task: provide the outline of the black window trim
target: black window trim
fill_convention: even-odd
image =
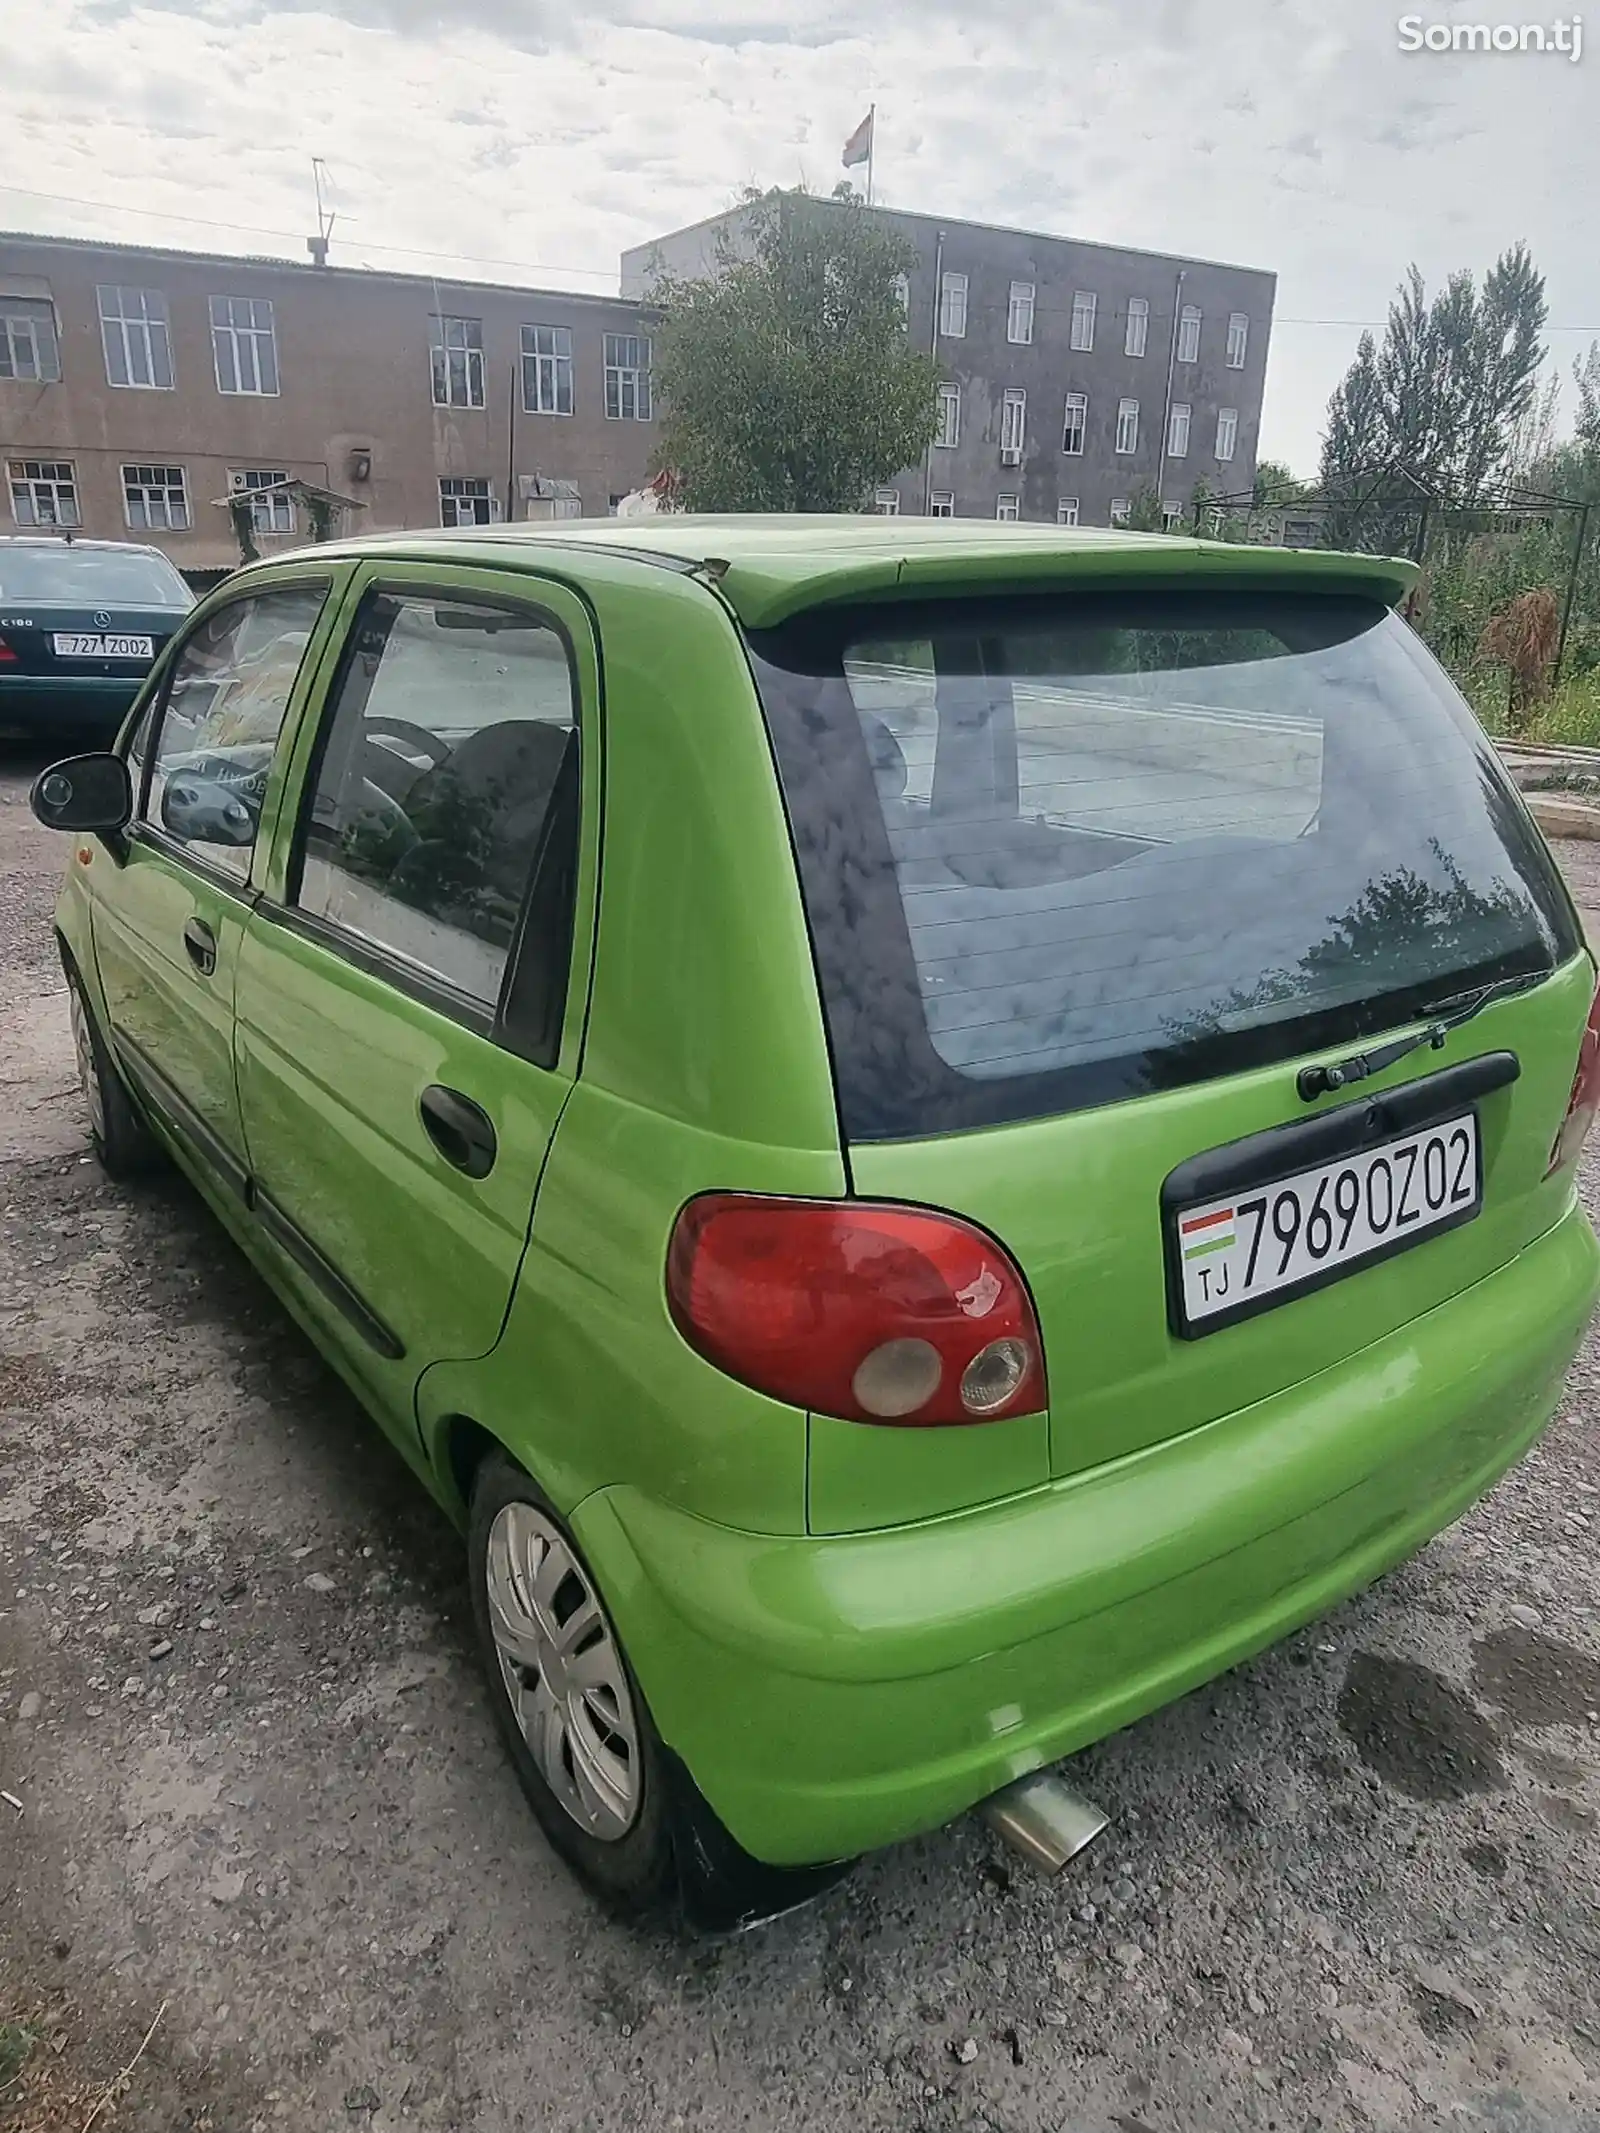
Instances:
[[[260,916],[318,943],[357,967],[536,1067],[549,1071],[558,1065],[572,966],[581,847],[583,694],[577,650],[567,624],[535,596],[439,580],[385,575],[368,582],[347,625],[336,663],[317,712],[317,729],[303,775],[286,869],[284,902],[257,900]],[[516,918],[496,1000],[491,1006],[391,950],[299,905],[311,806],[364,619],[381,598],[450,602],[499,610],[536,621],[556,634],[566,658],[573,706],[570,740]],[[549,914],[550,926],[535,924],[541,914]]]
[[[247,906],[256,907],[261,895],[250,883],[260,831],[249,849],[244,875],[238,875],[150,821],[146,813],[151,780],[176,669],[197,630],[231,608],[278,592],[314,587],[321,589],[322,601],[293,679],[274,748],[275,758],[282,747],[290,705],[300,684],[318,627],[327,613],[328,599],[337,582],[337,571],[308,572],[240,586],[214,605],[204,604],[185,615],[182,627],[174,631],[163,648],[151,695],[149,732],[135,787],[132,813],[123,836],[127,845],[136,843],[185,868]],[[114,748],[127,761],[145,712],[144,701],[136,699]]]

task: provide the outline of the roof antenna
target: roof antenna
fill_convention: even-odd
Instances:
[[[317,214],[318,234],[305,240],[314,267],[325,268],[328,262],[329,241],[336,218],[336,212],[324,208],[323,184],[328,175],[325,160],[318,156],[311,157]]]

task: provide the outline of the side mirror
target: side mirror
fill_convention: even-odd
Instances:
[[[258,825],[258,809],[242,796],[239,786],[177,770],[169,777],[161,797],[161,816],[164,827],[183,842],[247,848],[254,843]]]
[[[93,753],[67,759],[44,770],[34,782],[29,799],[34,816],[47,827],[57,830],[115,832],[125,828],[133,812],[132,785],[125,760],[111,753]]]

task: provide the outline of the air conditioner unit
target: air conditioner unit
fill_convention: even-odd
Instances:
[[[1001,465],[1007,467],[1018,467],[1022,464],[1023,454],[1021,447],[1002,447],[1000,454]]]
[[[245,471],[239,470],[230,473],[230,487],[236,491],[246,490],[250,485]]]

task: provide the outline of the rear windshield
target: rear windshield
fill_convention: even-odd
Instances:
[[[0,598],[8,602],[33,602],[92,607],[98,605],[189,609],[194,599],[181,575],[161,555],[134,550],[90,549],[64,543],[48,546],[0,547]]]
[[[901,1137],[1100,1104],[1370,1037],[1487,983],[1548,972],[1580,946],[1566,893],[1470,712],[1408,627],[1375,602],[1343,597],[1169,594],[942,602],[812,612],[749,639],[792,823],[830,1028],[845,1128],[853,1139]]]

